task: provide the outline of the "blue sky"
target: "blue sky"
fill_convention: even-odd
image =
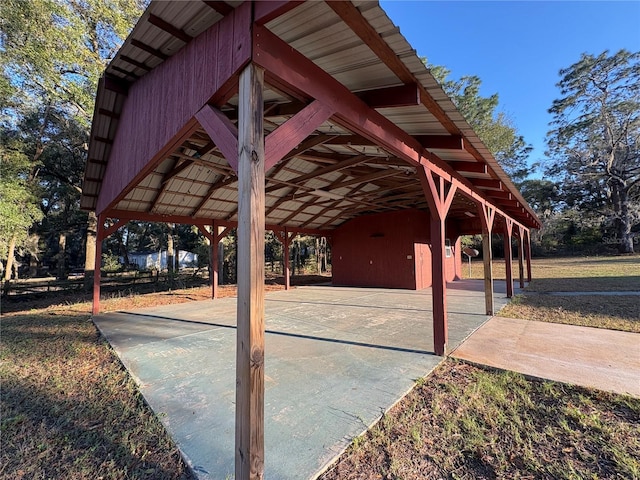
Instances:
[[[457,78],[464,75],[478,75],[482,81],[481,94],[487,96],[497,92],[500,99],[499,109],[507,113],[527,142],[535,147],[529,161],[534,162],[544,158],[545,138],[552,117],[547,113],[553,100],[561,96],[556,84],[560,78],[558,71],[578,61],[582,52],[596,55],[607,49],[612,53],[624,48],[631,51],[640,51],[640,1],[422,1],[382,0],[381,5],[419,55],[426,57],[430,63],[445,66],[452,71],[451,78]]]

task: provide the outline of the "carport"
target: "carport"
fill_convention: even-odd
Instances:
[[[213,241],[213,251],[226,229],[238,227],[238,299],[237,306],[235,475],[237,479],[261,478],[264,468],[264,228],[278,232],[287,252],[291,234],[298,232],[328,236],[344,222],[363,215],[404,210],[429,212],[434,347],[437,356],[448,352],[447,295],[444,267],[447,238],[469,233],[483,233],[485,271],[484,315],[494,312],[490,236],[500,231],[507,240],[507,296],[513,295],[510,243],[512,235],[518,239],[519,283],[530,277],[529,229],[539,227],[538,219],[493,157],[459,113],[377,2],[288,2],[152,1],[99,83],[81,205],[98,214],[96,259],[101,259],[101,240],[130,219],[195,224]],[[100,269],[94,269],[94,315],[99,312]],[[417,327],[413,337],[424,340],[423,349],[428,349],[426,331]]]

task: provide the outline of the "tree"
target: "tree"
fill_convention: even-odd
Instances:
[[[0,259],[6,261],[4,280],[10,280],[12,273],[16,248],[26,246],[30,226],[42,218],[42,212],[39,207],[39,202],[33,184],[29,181],[30,165],[28,157],[22,153],[22,141],[15,131],[11,132],[7,129],[3,129],[0,133]]]
[[[547,135],[548,155],[552,160],[546,169],[547,173],[561,180],[565,199],[568,205],[610,217],[617,236],[620,253],[634,253],[633,230],[640,220],[640,52],[633,53],[622,50],[611,56],[607,50],[597,56],[582,54],[580,60],[569,67],[560,71],[561,80],[558,84],[562,97],[554,101],[549,111],[553,116],[553,130]]]
[[[530,169],[527,164],[527,159],[532,147],[526,143],[523,136],[519,135],[515,126],[510,118],[503,112],[496,112],[499,101],[498,93],[483,98],[480,94],[481,79],[476,76],[464,76],[456,81],[448,78],[451,72],[443,66],[428,65],[431,72],[466,120],[471,125],[478,136],[494,156],[501,166],[517,185],[529,175]]]

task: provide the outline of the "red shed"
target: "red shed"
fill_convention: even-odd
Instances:
[[[414,289],[423,289],[431,286],[432,282],[431,269],[431,238],[429,216],[426,212],[413,209],[358,217],[345,223],[336,229],[332,235],[332,265],[333,285],[340,285]],[[445,238],[445,277],[447,281],[452,281],[460,278],[461,260],[460,243],[457,238]]]

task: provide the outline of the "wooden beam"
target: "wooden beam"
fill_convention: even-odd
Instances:
[[[255,3],[255,7],[254,18],[256,23],[263,25],[280,16],[286,13],[304,2],[302,1],[274,0],[268,1],[260,1]]]
[[[464,141],[462,137],[458,135],[419,135],[415,137],[425,149],[430,149],[463,150],[464,148]]]
[[[389,87],[375,89],[357,92],[356,95],[367,104],[370,108],[395,108],[400,107],[415,106],[420,104],[420,93],[415,83],[410,83],[404,85]]]
[[[236,372],[236,415],[235,476],[236,480],[261,480],[264,475],[264,273],[265,195],[264,185],[265,177],[263,127],[263,93],[264,71],[251,63],[240,73],[239,104],[238,152],[238,278]]]
[[[410,84],[415,82],[415,78],[411,72],[393,50],[379,34],[371,24],[366,20],[358,9],[349,1],[332,1],[327,3],[352,30],[357,35],[362,39],[365,43],[396,76],[405,84]],[[450,133],[458,134],[459,132],[456,126],[448,117],[444,111],[426,91],[423,87],[421,100],[429,110]]]
[[[488,191],[487,194],[490,198],[494,198],[504,200],[512,200],[513,198],[511,193],[503,191]]]
[[[448,162],[450,166],[458,172],[488,174],[488,169],[486,164],[478,162],[452,161]]]
[[[287,181],[286,185],[276,185],[266,189],[267,193],[283,188],[283,186],[294,184],[298,185],[310,179],[332,172],[341,170],[367,161],[367,156],[355,156],[348,160],[343,161],[339,163],[325,167],[320,168],[308,173]]]
[[[140,68],[146,71],[151,71],[151,69],[153,69],[145,64],[125,55],[121,55],[117,58],[119,59],[139,68]]]
[[[144,51],[153,55],[162,60],[168,60],[169,56],[154,48],[136,39],[132,39],[130,43],[134,46]]]
[[[128,95],[128,84],[120,78],[105,74],[100,81],[104,83],[103,84],[105,89],[126,96]]]
[[[208,190],[205,195],[199,203],[194,209],[191,214],[194,217],[196,217],[211,197],[216,190],[237,181],[237,178],[233,177],[229,177],[225,178],[221,178],[217,181],[212,184]]]
[[[223,1],[203,0],[205,4],[220,14],[220,15],[225,16],[232,12],[234,8],[225,2]]]
[[[494,295],[493,282],[492,259],[492,234],[495,217],[495,209],[484,204],[478,204],[478,215],[481,221],[482,231],[483,264],[484,270],[485,311],[486,315],[494,315]]]
[[[287,154],[291,151],[314,131],[323,123],[330,118],[334,111],[319,101],[314,101],[268,135],[265,140],[265,167],[267,171],[275,165]]]
[[[111,70],[117,71],[117,72],[121,73],[127,77],[129,77],[134,80],[138,80],[139,76],[132,72],[112,64],[110,64],[108,68]]]
[[[235,125],[219,110],[206,104],[195,116],[198,121],[205,130],[211,139],[222,153],[227,161],[234,171],[238,172],[238,131]]]
[[[110,145],[113,144],[113,140],[108,138],[98,136],[94,136],[93,138],[92,136],[92,140]]]
[[[187,33],[161,18],[151,13],[148,18],[149,23],[157,27],[165,32],[182,41],[185,43],[188,43],[194,38],[187,34]]]
[[[112,111],[108,110],[104,108],[99,108],[98,111],[99,114],[117,120],[120,118],[120,115]]]
[[[265,28],[258,26],[254,26],[253,61],[264,68],[270,84],[274,83],[284,91],[296,97],[320,100],[337,111],[331,120],[358,135],[364,136],[394,155],[414,166],[425,165],[435,173],[449,180],[454,178],[458,183],[458,189],[472,200],[480,199],[487,203],[486,192],[482,191],[472,182],[454,170],[436,155],[426,150],[416,140],[376,111],[369,107],[330,75]],[[480,155],[479,160],[485,161]]]
[[[343,145],[366,146],[377,146],[377,144],[369,139],[364,137],[360,135],[338,135],[331,139],[326,142],[327,145]]]
[[[408,84],[416,81],[415,77],[393,50],[353,4],[349,1],[332,1],[327,3],[340,17],[367,45],[403,83]],[[424,87],[418,83],[420,94],[421,102],[449,133],[455,135],[461,135],[461,132],[444,110]],[[483,160],[482,154],[472,145],[466,142],[465,148],[477,160]]]
[[[298,146],[283,157],[282,161],[285,161],[289,159],[297,156],[311,149],[316,146],[325,144],[330,141],[331,141],[337,137],[337,135],[330,135],[321,134],[315,135],[309,137],[298,145]]]
[[[362,184],[362,185],[382,179],[398,175],[402,175],[402,172],[394,169],[385,169],[366,175],[362,176],[358,176],[349,180],[344,181],[338,184],[331,186],[331,189],[335,189],[349,186],[358,184]]]
[[[490,179],[473,179],[472,182],[477,188],[487,189],[502,190],[503,186],[502,182],[498,180]]]

